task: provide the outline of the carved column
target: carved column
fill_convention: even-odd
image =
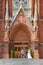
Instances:
[[[5,58],[9,58],[9,25],[8,16],[9,18],[8,13],[8,0],[6,0],[6,10],[5,21],[5,25],[4,36],[4,52],[3,57]]]
[[[30,16],[33,16],[34,15],[33,11],[34,13],[34,0],[30,0]]]
[[[34,12],[34,58],[39,58],[39,53],[38,46],[39,42],[38,35],[38,13],[37,4],[37,0],[35,0],[35,4],[34,9],[35,7]]]
[[[37,36],[38,28],[38,13],[37,4],[37,0],[35,0],[34,11],[34,25],[35,37],[37,40]]]
[[[41,11],[40,6],[40,1],[42,0],[38,0],[38,15],[40,19],[40,9]]]
[[[11,18],[12,14],[12,0],[8,0],[9,11],[9,15]]]

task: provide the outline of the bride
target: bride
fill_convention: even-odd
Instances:
[[[28,50],[27,58],[32,58],[31,53],[30,55],[30,50]]]

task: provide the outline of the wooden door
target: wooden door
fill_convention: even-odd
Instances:
[[[24,51],[28,48],[28,43],[15,43],[14,46],[14,57],[17,58],[21,58],[21,50],[23,47]]]
[[[14,57],[16,58],[20,58],[21,56],[21,47],[15,47],[14,50]]]

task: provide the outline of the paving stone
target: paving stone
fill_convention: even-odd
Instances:
[[[27,59],[23,58],[19,59],[15,59],[11,58],[13,59],[0,59],[0,65],[43,65],[43,59]]]

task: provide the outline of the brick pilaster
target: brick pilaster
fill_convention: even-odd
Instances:
[[[38,11],[39,19],[41,15],[40,10],[41,10],[40,3],[41,0],[38,0]]]
[[[30,16],[33,16],[34,15],[33,11],[34,13],[34,0],[30,0]]]
[[[4,35],[4,52],[3,57],[5,58],[9,58],[9,19],[8,8],[8,0],[6,0],[6,11],[5,20],[5,24]]]
[[[9,11],[9,15],[11,18],[12,14],[12,0],[8,0]]]

